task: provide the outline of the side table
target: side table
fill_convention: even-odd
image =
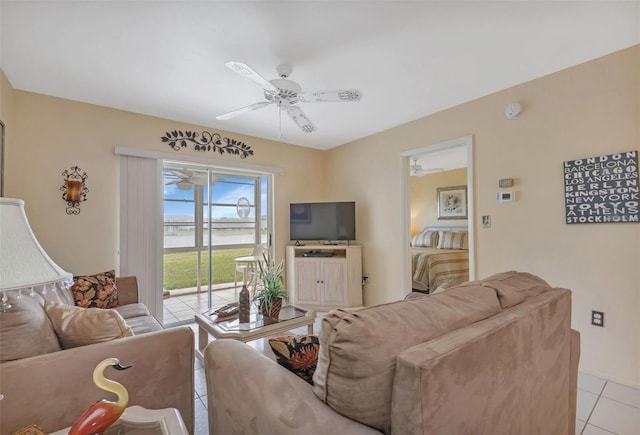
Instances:
[[[174,408],[156,409],[147,409],[137,405],[126,408],[118,421],[103,433],[106,435],[119,435],[123,434],[130,435],[189,435],[185,425],[178,410]],[[48,435],[67,435],[70,428],[65,428]]]

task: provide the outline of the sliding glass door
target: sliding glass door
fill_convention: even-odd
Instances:
[[[250,255],[257,244],[268,244],[270,232],[270,176],[169,162],[165,162],[163,167],[164,245],[163,275],[164,281],[164,325],[170,325],[193,322],[193,314],[235,301],[237,297],[237,290],[234,286],[235,278],[235,258]],[[242,285],[242,274],[237,278]]]

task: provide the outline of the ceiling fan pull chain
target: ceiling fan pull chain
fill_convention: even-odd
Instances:
[[[279,136],[280,140],[283,136],[282,133],[282,114],[283,108],[279,107],[278,109],[279,117]]]

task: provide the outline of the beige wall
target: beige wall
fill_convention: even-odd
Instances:
[[[166,152],[172,151],[160,138],[167,130],[184,129],[216,131],[212,129],[36,94],[15,90],[11,127],[15,134],[7,146],[6,196],[24,199],[26,211],[35,234],[49,255],[63,268],[75,274],[93,273],[119,266],[118,252],[119,198],[119,158],[113,153],[116,145]],[[236,134],[219,132],[242,141],[251,146],[255,154],[241,162],[280,167],[285,169],[284,175],[275,176],[275,246],[278,259],[284,257],[284,245],[288,243],[288,203],[325,197],[323,164],[324,152]],[[81,204],[81,213],[73,217],[65,213],[66,203],[61,199],[62,171],[76,164],[87,172],[88,200]],[[240,157],[208,154],[183,149],[175,154],[176,160],[185,155],[207,156],[214,160],[241,161]]]
[[[487,96],[332,150],[328,152],[329,195],[357,201],[358,242],[363,245],[364,273],[370,277],[365,290],[365,304],[371,304],[398,299],[406,292],[400,286],[402,251],[408,248],[401,243],[401,152],[473,134],[474,148],[475,216],[491,215],[491,229],[480,228],[479,219],[475,219],[477,276],[483,277],[502,271],[515,269],[540,275],[552,285],[573,289],[573,327],[582,333],[581,370],[634,386],[640,386],[640,223],[567,225],[565,221],[562,161],[640,149],[640,45],[599,59]],[[501,205],[494,199],[499,178],[515,178],[516,202]],[[515,100],[523,104],[523,113],[513,121],[503,116],[504,107]],[[589,325],[592,309],[605,311],[606,327],[600,328]]]
[[[460,186],[466,186],[467,182],[467,172],[466,168],[462,168],[438,173],[428,174],[421,177],[413,176],[409,178],[410,217],[411,221],[411,237],[428,226],[468,226],[468,219],[451,219],[439,220],[437,216],[437,189],[440,188]]]
[[[0,70],[0,120],[5,126],[4,137],[5,143],[10,143],[11,139],[11,121],[10,117],[13,111],[13,97],[14,91],[2,70]],[[6,163],[4,165],[0,165],[0,172],[4,172],[4,168],[8,167]]]

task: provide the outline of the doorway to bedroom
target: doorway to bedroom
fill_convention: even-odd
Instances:
[[[474,242],[472,137],[468,136],[403,152],[401,156],[403,163],[403,211],[402,240],[407,248],[403,256],[405,275],[403,288],[408,292],[415,291],[432,292],[439,287],[460,283],[475,278]]]

